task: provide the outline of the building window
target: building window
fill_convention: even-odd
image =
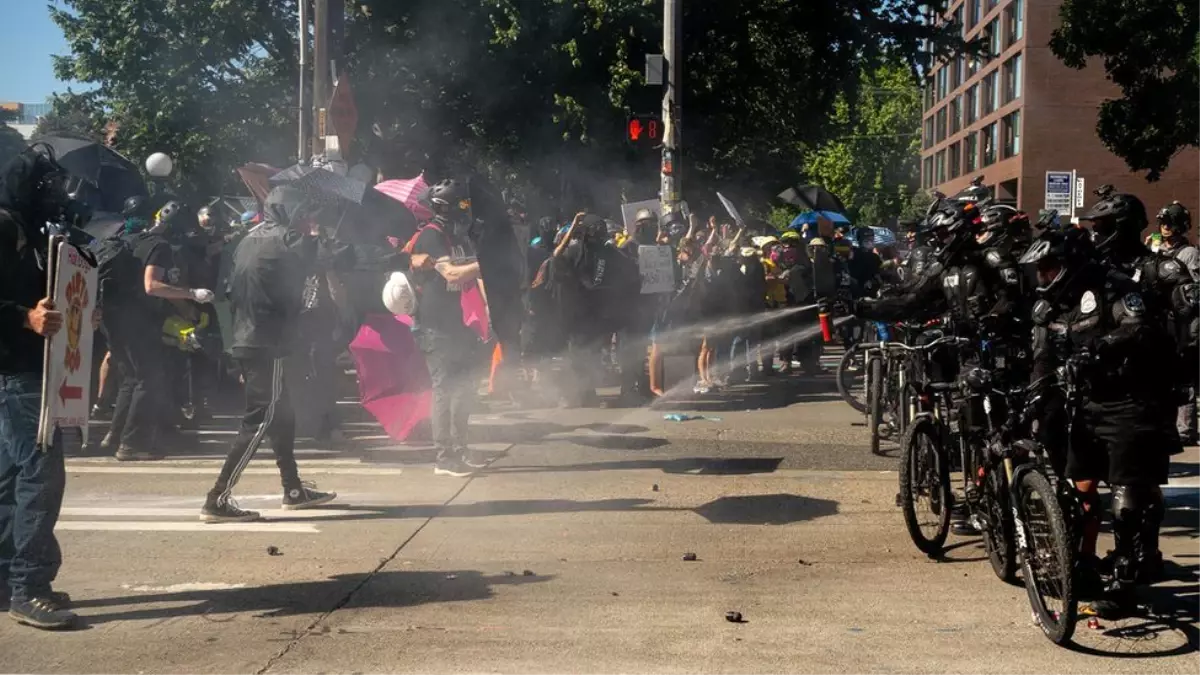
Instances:
[[[1002,51],[1002,37],[1000,27],[999,19],[994,19],[988,24],[987,33],[989,41],[988,55],[990,59],[998,57]]]
[[[998,70],[994,70],[983,77],[982,105],[981,116],[986,115],[996,110],[999,106]]]
[[[942,150],[935,154],[935,183],[940,185],[946,181],[946,150]]]
[[[975,56],[970,56],[967,61],[967,72],[964,79],[968,79],[978,72],[980,64],[979,58]]]
[[[956,63],[956,71],[955,75],[954,88],[958,87],[967,79],[967,60],[965,56],[960,54],[957,58]]]
[[[1023,37],[1023,0],[1013,0],[1004,12],[1005,34],[1005,47],[1007,48]]]
[[[953,19],[954,23],[958,28],[960,33],[965,33],[965,29],[963,20],[964,14],[963,8],[961,5],[954,13],[954,17]]]
[[[964,138],[963,145],[963,162],[965,172],[971,173],[977,170],[978,166],[978,151],[977,138],[975,133],[970,133]]]
[[[923,149],[928,149],[932,147],[934,143],[934,118],[931,116],[925,119],[924,124],[924,138]]]
[[[982,18],[984,14],[983,5],[983,0],[968,0],[971,5],[970,14],[969,18],[971,26],[976,25]]]
[[[925,85],[923,93],[923,109],[926,111],[933,107],[934,101],[934,82],[932,78],[930,78]]]
[[[1021,74],[1022,58],[1020,54],[1016,54],[1003,65],[1004,89],[1004,93],[1003,102],[1007,103],[1021,96]]]
[[[1008,158],[1017,155],[1020,151],[1020,111],[1015,111],[1002,119],[1002,133],[1003,143],[1002,158]]]
[[[946,97],[948,86],[948,69],[944,66],[939,69],[936,75],[937,83],[937,100],[940,101]]]
[[[949,134],[957,133],[961,129],[962,113],[962,103],[963,99],[961,95],[954,98],[950,103],[949,118]]]
[[[948,150],[949,172],[949,178],[953,179],[961,175],[961,148],[959,143],[954,143],[949,146]]]
[[[997,129],[995,122],[984,127],[980,132],[982,151],[982,158],[981,167],[986,167],[996,162]]]
[[[937,111],[936,116],[936,142],[940,143],[946,138],[947,132],[947,105]]]
[[[922,182],[922,187],[927,189],[932,187],[933,164],[933,160],[932,156],[926,156],[923,161]]]
[[[974,122],[979,116],[979,98],[978,93],[980,85],[976,84],[967,89],[965,96],[964,121],[964,126],[968,126]]]

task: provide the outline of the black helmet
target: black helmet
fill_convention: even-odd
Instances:
[[[1086,232],[1077,228],[1044,229],[1017,262],[1035,282],[1038,294],[1044,297],[1063,287],[1067,279],[1092,258],[1093,247],[1087,236]],[[1057,274],[1051,280],[1043,282],[1038,278],[1037,271],[1053,265],[1059,266]]]
[[[980,222],[979,211],[974,203],[952,201],[944,203],[943,207],[929,218],[928,229],[933,236],[936,243],[941,245],[940,257],[944,261],[959,251],[973,237]]]
[[[1093,239],[1098,250],[1104,251],[1120,240],[1134,243],[1140,241],[1141,232],[1148,224],[1147,212],[1143,203],[1135,196],[1127,193],[1105,192],[1104,196],[1078,219],[1092,222]]]
[[[950,198],[954,201],[968,203],[976,203],[981,204],[990,201],[992,196],[990,191],[987,187],[983,185],[983,176],[979,176],[973,179],[969,186]]]
[[[1029,227],[1028,216],[1010,205],[995,204],[983,208],[981,215],[981,231],[978,236],[981,244],[986,243],[995,237],[1005,234],[1021,234]]]
[[[466,184],[453,179],[445,179],[428,188],[427,199],[435,214],[446,216],[469,212],[470,208],[469,192]]]
[[[1174,201],[1169,205],[1160,210],[1157,215],[1157,221],[1160,227],[1166,227],[1173,236],[1181,236],[1190,230],[1191,226],[1191,221],[1190,212],[1179,201]]]
[[[148,219],[149,215],[149,205],[147,199],[142,196],[136,195],[127,198],[124,202],[120,215],[126,218],[135,217]]]

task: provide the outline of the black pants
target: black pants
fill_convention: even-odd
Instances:
[[[468,441],[469,417],[475,405],[481,374],[478,365],[480,361],[480,342],[465,327],[462,333],[450,333],[429,329],[421,329],[416,332],[416,340],[424,355],[432,384],[431,423],[434,444],[439,454],[466,449]]]
[[[294,454],[295,416],[286,390],[284,360],[267,357],[239,358],[238,363],[244,379],[245,401],[245,414],[239,431],[210,495],[222,502],[228,499],[240,476],[264,440],[270,440],[285,491],[301,486]]]
[[[110,369],[115,366],[120,374],[120,383],[110,430],[114,439],[119,439],[121,445],[130,450],[150,450],[155,442],[157,429],[169,419],[167,414],[172,398],[166,382],[165,346],[159,341],[160,329],[144,318],[133,314],[113,313],[104,317],[112,358]]]

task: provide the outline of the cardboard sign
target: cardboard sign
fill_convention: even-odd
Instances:
[[[635,216],[638,211],[642,209],[648,209],[658,218],[661,212],[661,207],[659,199],[652,199],[622,204],[622,209],[623,223],[627,231],[630,231],[635,221]]]
[[[638,261],[642,294],[668,293],[673,291],[675,286],[675,277],[673,249],[669,246],[638,246]]]
[[[47,358],[44,367],[42,423],[39,438],[45,448],[53,442],[55,430],[78,428],[85,444],[87,439],[93,334],[92,319],[95,310],[99,271],[74,247],[56,238],[51,243],[57,247],[51,282],[55,306],[63,315],[63,325],[60,331],[48,341]]]

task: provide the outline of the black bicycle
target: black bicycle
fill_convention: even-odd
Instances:
[[[961,435],[955,428],[955,393],[959,388],[958,382],[935,382],[923,376],[905,384],[905,413],[908,424],[900,441],[902,456],[899,471],[899,500],[910,537],[919,550],[931,556],[940,556],[949,531],[951,511],[953,504],[950,479],[950,455],[945,449],[952,446]],[[972,343],[968,338],[946,336],[935,339],[924,345],[902,347],[910,353],[910,373],[927,373],[930,352],[943,348],[957,348]]]
[[[1013,470],[1011,485],[1016,549],[1022,564],[1022,575],[1035,619],[1046,637],[1058,645],[1066,643],[1073,635],[1078,613],[1078,600],[1074,580],[1076,554],[1082,534],[1083,506],[1080,496],[1071,483],[1056,471],[1044,446],[1032,440],[1014,442],[1018,453],[1027,454],[1030,459]],[[1067,409],[1067,419],[1072,420],[1079,401],[1078,372],[1082,361],[1076,358],[1062,368],[1058,386],[1063,391]],[[1041,389],[1037,382],[1028,389],[1034,399]],[[1073,431],[1070,420],[1067,427],[1067,443]]]

